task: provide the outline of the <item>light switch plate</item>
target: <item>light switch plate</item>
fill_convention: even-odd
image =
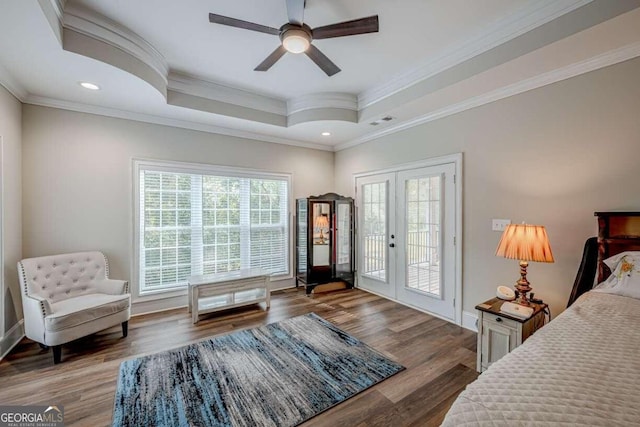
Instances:
[[[495,231],[503,231],[506,229],[507,225],[511,224],[511,220],[509,219],[493,219],[492,222],[492,230]]]

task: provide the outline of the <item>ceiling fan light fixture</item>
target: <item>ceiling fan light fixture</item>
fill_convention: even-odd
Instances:
[[[302,30],[296,29],[291,29],[282,34],[282,45],[288,52],[296,54],[305,52],[309,47],[311,43],[311,39],[310,35],[306,32]]]

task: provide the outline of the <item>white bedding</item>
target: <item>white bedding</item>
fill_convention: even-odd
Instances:
[[[444,420],[443,426],[561,426],[578,425],[601,426],[640,426],[640,300],[616,295],[588,292],[553,321],[538,331],[521,346],[495,363],[459,395]]]

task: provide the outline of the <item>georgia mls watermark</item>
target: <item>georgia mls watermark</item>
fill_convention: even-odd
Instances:
[[[60,404],[55,406],[0,406],[0,427],[64,427],[64,409]]]

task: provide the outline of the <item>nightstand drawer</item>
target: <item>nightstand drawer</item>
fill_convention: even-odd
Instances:
[[[514,320],[503,317],[490,313],[484,313],[483,318],[486,321],[490,321],[512,329],[518,329],[519,322]]]

